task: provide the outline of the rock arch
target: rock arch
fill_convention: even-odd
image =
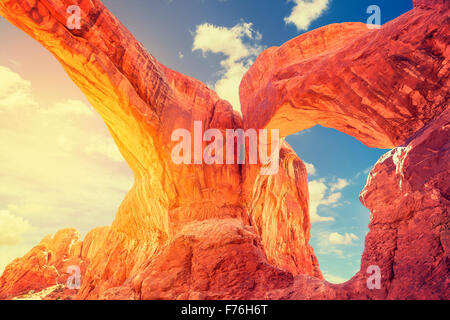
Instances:
[[[445,284],[438,280],[447,274],[448,256],[448,164],[439,159],[448,159],[448,4],[444,1],[418,2],[415,9],[384,26],[380,31],[367,31],[364,25],[352,23],[328,26],[296,38],[279,48],[272,48],[263,53],[244,78],[241,87],[243,118],[233,112],[231,106],[200,82],[171,70],[157,62],[118,20],[97,0],[81,1],[82,27],[79,31],[66,29],[66,8],[74,3],[64,0],[0,0],[0,14],[34,38],[52,52],[103,118],[120,150],[135,174],[135,184],[124,200],[111,227],[93,229],[70,255],[87,266],[78,298],[191,298],[291,298],[380,298],[429,297],[446,298]],[[322,280],[315,256],[309,245],[308,191],[305,166],[285,142],[280,153],[281,170],[277,176],[261,177],[257,167],[232,165],[224,166],[175,166],[170,160],[170,133],[177,128],[191,129],[195,120],[202,121],[207,129],[281,127],[283,136],[319,124],[333,127],[355,137],[369,146],[393,147],[406,144],[388,155],[375,168],[361,198],[377,217],[367,240],[362,266],[376,258],[383,270],[383,290],[375,292],[367,290],[363,269],[349,282],[340,286],[333,286]],[[379,172],[396,186],[398,179],[406,179],[403,185],[408,192],[405,202],[393,202],[390,210],[401,210],[405,204],[418,202],[408,214],[392,220],[387,213],[377,213],[380,204],[376,199],[390,196],[373,190],[380,181],[374,176]],[[411,256],[401,254],[409,239],[397,240],[423,230],[413,228],[416,222],[428,221],[425,230],[429,245]],[[428,259],[425,265],[413,265],[420,274],[418,279],[404,269],[419,257]],[[0,278],[0,283],[21,282],[14,275],[14,266]],[[411,291],[399,289],[398,280],[408,284]],[[0,291],[0,297],[9,297],[19,292]],[[424,181],[411,178],[420,168]],[[431,161],[431,168],[418,166]],[[395,238],[395,246],[387,243]]]

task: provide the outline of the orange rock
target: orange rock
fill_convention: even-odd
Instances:
[[[450,29],[448,22],[448,0],[444,8],[421,9],[417,8],[382,26],[380,30],[370,29],[363,23],[345,23],[326,26],[299,36],[278,48],[270,48],[261,54],[243,78],[240,88],[240,96],[245,126],[252,128],[280,128],[280,135],[284,137],[319,124],[351,135],[370,147],[391,148],[402,144],[414,133],[439,114],[448,106],[449,92],[448,36]],[[425,2],[431,7],[430,1],[419,2],[421,6]]]
[[[361,201],[372,213],[369,227],[370,231],[366,238],[366,245],[361,264],[361,272],[365,272],[369,265],[378,265],[382,273],[382,289],[379,293],[382,298],[395,299],[450,299],[450,293],[448,273],[450,269],[449,231],[450,185],[449,175],[450,151],[450,109],[447,109],[441,116],[431,122],[422,130],[417,133],[403,145],[394,149],[381,157],[370,173],[367,184],[360,196]]]
[[[81,244],[80,239],[80,234],[75,229],[64,229],[59,231],[54,235],[50,235],[46,237],[36,246],[29,251],[26,255],[21,258],[17,258],[6,267],[0,279],[0,299],[5,299],[14,297],[32,291],[39,291],[48,287],[61,283],[65,283],[69,275],[66,268],[71,265],[76,265],[83,269],[84,264],[80,257],[80,251],[78,249]]]
[[[241,221],[234,219],[210,219],[189,224],[184,227],[173,241],[163,248],[157,259],[150,260],[147,266],[143,268],[142,272],[129,279],[124,287],[111,289],[105,292],[100,298],[107,299],[122,299],[126,298],[143,299],[249,299],[261,297],[271,290],[280,290],[288,288],[293,281],[293,276],[289,273],[278,269],[268,264],[259,240],[252,227],[242,225]]]
[[[102,239],[96,238],[92,246],[98,248],[85,273],[80,298],[95,298],[106,289],[122,283],[173,239],[187,223],[212,219],[238,219],[244,226],[252,223],[242,189],[242,169],[240,165],[206,165],[176,166],[171,159],[171,150],[175,144],[170,138],[174,129],[185,128],[193,133],[193,121],[202,121],[203,131],[209,128],[216,128],[221,130],[243,128],[242,120],[228,102],[219,99],[216,93],[200,82],[171,70],[157,62],[116,18],[98,1],[81,2],[82,29],[69,31],[66,27],[66,6],[73,4],[69,1],[50,2],[45,0],[34,2],[23,0],[5,0],[0,2],[0,13],[11,22],[26,31],[56,55],[69,75],[86,95],[91,103],[103,118],[124,157],[135,174],[135,183],[124,200],[109,231],[105,232]],[[306,190],[302,199],[296,199],[296,186],[302,188],[295,179],[306,177],[306,171],[298,158],[295,170],[289,173],[294,182],[294,186],[289,186],[292,201],[306,201],[299,209],[289,211],[285,205],[274,215],[279,215],[278,222],[268,227],[275,232],[269,239],[278,238],[275,245],[267,245],[266,252],[273,264],[296,274],[302,272],[320,276],[315,256],[307,243],[309,239],[309,223]],[[271,210],[267,210],[263,215],[266,222]],[[285,227],[283,221],[287,218],[291,220]],[[279,180],[277,188],[282,188],[283,181]],[[47,46],[47,42],[58,45]],[[290,239],[283,238],[286,233]]]
[[[244,185],[243,190],[245,197],[247,209],[251,218],[251,222],[260,238],[268,260],[272,264],[295,275],[300,274],[307,274],[322,278],[318,263],[312,248],[308,245],[310,238],[310,231],[308,181],[306,167],[287,143],[283,142],[280,152],[280,169],[278,175],[261,175],[258,167],[248,165],[244,166]]]
[[[33,288],[37,290],[61,282],[61,272],[69,262],[82,265],[82,286],[76,299],[258,299],[448,298],[448,283],[441,280],[448,276],[448,104],[449,90],[447,1],[415,1],[415,9],[375,31],[368,30],[364,24],[352,23],[328,26],[303,35],[278,48],[270,48],[260,56],[240,84],[244,119],[232,111],[231,106],[200,82],[171,70],[157,62],[118,20],[97,0],[81,1],[82,22],[80,31],[66,28],[68,0],[0,0],[0,14],[40,42],[55,55],[104,120],[121,152],[135,174],[135,183],[120,206],[112,226],[97,228],[88,233],[82,243],[74,241],[75,231],[61,231],[52,239],[46,238],[26,255],[9,265],[0,279],[0,297],[8,298]],[[361,199],[372,210],[372,220],[360,271],[350,282],[337,286],[323,281],[313,250],[308,244],[310,236],[307,179],[305,166],[285,141],[281,145],[278,175],[261,176],[260,165],[175,165],[171,159],[173,130],[183,128],[193,133],[194,121],[202,121],[202,129],[280,128],[282,137],[318,124],[335,128],[353,136],[370,146],[383,147],[401,146],[382,158],[372,172]],[[382,289],[373,291],[367,288],[367,265],[378,265],[382,273]],[[72,295],[61,290],[50,297]]]
[[[444,8],[446,5],[448,9],[449,4],[447,0],[413,0],[414,7],[427,8],[435,8],[439,7]]]

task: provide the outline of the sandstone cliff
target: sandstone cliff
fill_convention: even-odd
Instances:
[[[77,299],[243,299],[259,298],[278,299],[429,298],[448,299],[449,235],[448,229],[449,85],[449,4],[446,0],[416,1],[413,10],[375,31],[361,24],[350,23],[328,26],[297,37],[279,48],[272,48],[262,53],[243,79],[240,92],[244,118],[233,112],[231,106],[200,82],[171,70],[157,62],[119,21],[97,0],[79,0],[83,19],[80,31],[66,28],[66,8],[74,3],[64,0],[0,0],[0,14],[46,47],[58,60],[103,118],[122,154],[135,174],[135,183],[120,206],[112,226],[93,230],[81,243],[73,231],[64,231],[44,240],[28,254],[9,265],[0,279],[0,297],[9,298],[30,290],[38,290],[63,281],[61,275],[69,262],[81,264],[83,280]],[[305,166],[285,141],[280,151],[280,170],[276,176],[262,176],[257,165],[175,165],[169,156],[174,143],[170,139],[173,129],[186,128],[192,133],[194,121],[202,121],[203,129],[280,128],[283,137],[318,124],[338,129],[373,147],[396,147],[376,164],[360,199],[373,212],[360,272],[346,284],[335,286],[323,280],[312,248],[308,245],[310,234],[307,177]],[[382,290],[369,290],[366,285],[368,265],[378,265],[382,272]]]
[[[391,148],[401,144],[427,123],[438,115],[448,106],[449,94],[448,38],[449,30],[447,9],[415,9],[384,25],[380,30],[372,29],[361,23],[350,23],[329,25],[292,39],[278,48],[270,48],[261,54],[241,82],[240,93],[245,125],[249,127],[267,127],[280,128],[283,137],[317,125],[334,128],[354,137],[370,147]]]

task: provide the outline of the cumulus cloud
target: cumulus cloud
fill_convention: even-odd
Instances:
[[[30,228],[29,222],[21,217],[12,214],[6,210],[0,210],[0,246],[4,246],[6,245],[11,246],[20,243],[22,235],[27,232]]]
[[[332,216],[325,217],[319,216],[318,211],[318,207],[322,205],[329,205],[333,204],[337,202],[342,194],[338,193],[331,194],[327,196],[328,187],[325,183],[324,178],[319,180],[313,180],[308,183],[310,200],[310,215],[311,223],[332,221],[336,220]]]
[[[97,226],[110,224],[113,220],[117,209],[133,182],[133,175],[120,154],[101,117],[85,102],[71,98],[60,101],[45,101],[35,98],[32,84],[10,69],[0,66],[0,174],[2,183],[0,185],[0,219],[0,244],[11,243],[6,250],[0,249],[0,270],[15,257],[22,255],[34,246],[46,235],[67,227],[74,227],[84,233]],[[18,239],[24,240],[19,244]]]
[[[220,63],[222,68],[220,72],[221,78],[214,84],[214,88],[221,98],[227,100],[232,104],[234,109],[240,111],[239,90],[239,86],[243,76],[259,54],[264,49],[259,43],[262,38],[261,34],[253,29],[252,23],[241,22],[233,27],[228,28],[205,23],[197,26],[194,36],[193,51],[201,51],[205,57],[206,53],[221,54],[223,58]]]
[[[341,258],[345,257],[344,251],[345,247],[353,245],[355,241],[360,239],[353,233],[346,232],[342,234],[335,232],[327,231],[317,232],[316,236],[317,242],[317,252],[320,254],[335,254]]]
[[[330,216],[326,217],[318,215],[318,210],[320,206],[324,206],[333,207],[339,205],[338,203],[342,196],[341,192],[335,192],[342,190],[350,184],[346,179],[337,179],[337,181],[332,182],[328,182],[323,178],[321,179],[313,180],[308,183],[310,199],[310,215],[311,223],[333,221],[335,221],[334,217]],[[315,174],[315,168],[314,171]]]
[[[9,109],[14,108],[18,106],[36,106],[37,104],[32,95],[30,90],[31,86],[31,82],[21,78],[20,75],[14,72],[10,69],[4,66],[0,66],[0,111],[5,109]]]
[[[341,190],[348,186],[350,184],[348,180],[342,178],[338,178],[338,180],[337,181],[330,184],[330,192],[335,192],[333,191]]]
[[[316,175],[317,172],[315,166],[311,163],[304,162],[304,164],[305,164],[308,175],[308,176],[312,176]]]
[[[65,115],[88,116],[93,116],[94,114],[91,107],[88,106],[80,100],[69,99],[55,103],[53,107],[44,110],[43,112],[48,114],[59,115]]]
[[[102,136],[94,138],[85,148],[84,152],[89,155],[94,156],[101,156],[116,162],[123,162],[124,160],[117,147],[113,140],[105,140]]]
[[[353,240],[357,240],[359,239],[355,234],[351,233],[346,233],[343,235],[336,232],[333,232],[329,234],[328,239],[329,244],[334,245],[348,245],[352,244]]]
[[[322,15],[324,11],[328,8],[329,0],[289,0],[295,3],[295,4],[289,16],[284,19],[286,24],[291,24],[295,25],[298,31],[303,31],[308,29],[311,23]]]

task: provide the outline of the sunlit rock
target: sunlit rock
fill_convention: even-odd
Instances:
[[[12,262],[0,278],[2,299],[32,290],[40,290],[65,281],[59,277],[69,262],[80,265],[82,284],[76,299],[305,299],[448,298],[448,282],[443,281],[448,273],[449,142],[448,105],[449,95],[448,6],[446,1],[415,1],[416,8],[377,30],[369,30],[364,24],[354,23],[327,26],[300,36],[277,48],[267,49],[258,59],[243,79],[240,92],[244,119],[204,84],[161,65],[98,0],[80,1],[81,14],[80,29],[67,28],[67,7],[74,3],[64,0],[0,0],[0,14],[46,47],[58,60],[104,120],[121,152],[135,174],[135,183],[124,199],[111,226],[93,229],[81,243],[75,230],[58,232],[52,241],[46,238],[25,256]],[[172,131],[185,128],[193,135],[194,121],[201,121],[203,129],[280,129],[281,138],[318,124],[338,129],[373,147],[397,147],[376,164],[360,199],[373,212],[360,272],[344,285],[332,285],[323,280],[316,258],[309,244],[310,228],[306,167],[285,141],[281,142],[277,175],[261,175],[262,164],[194,165],[177,165],[171,160]],[[369,288],[367,269],[376,265],[381,271],[379,288]]]

